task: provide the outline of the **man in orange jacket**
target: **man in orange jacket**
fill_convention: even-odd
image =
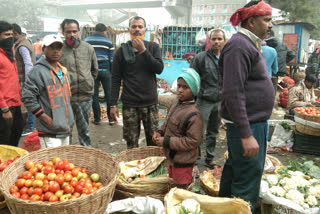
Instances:
[[[14,146],[18,146],[19,141],[24,125],[20,106],[22,104],[20,100],[21,95],[17,69],[12,47],[14,43],[13,34],[13,26],[7,22],[4,21],[0,21],[0,88],[0,107],[1,111],[0,116],[0,144],[10,145]]]

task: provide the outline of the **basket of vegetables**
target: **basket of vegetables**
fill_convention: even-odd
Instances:
[[[164,155],[161,147],[153,146],[147,146],[145,147],[135,148],[121,152],[120,154],[116,156],[116,160],[119,162],[121,173],[119,180],[117,183],[115,193],[114,200],[118,200],[127,198],[131,197],[142,196],[149,196],[163,201],[165,195],[174,184],[172,179],[168,177],[168,171],[166,159]],[[193,188],[192,187],[194,183],[192,183],[189,188]]]
[[[16,147],[5,145],[0,145],[0,173],[4,170],[14,161],[19,158],[23,155],[28,154],[28,151],[25,150],[18,147]],[[6,207],[6,203],[4,197],[4,196],[0,191],[0,209]]]
[[[8,166],[2,173],[0,177],[0,188],[5,197],[9,210],[13,213],[21,213],[25,214],[38,213],[54,214],[56,213],[71,214],[75,213],[80,214],[86,214],[90,213],[99,214],[104,214],[108,205],[113,197],[115,186],[120,174],[119,165],[111,155],[96,149],[75,145],[43,149],[23,156]]]
[[[304,134],[315,136],[320,136],[320,108],[318,107],[298,107],[300,108],[295,108],[295,119],[296,127],[297,131],[298,131]]]

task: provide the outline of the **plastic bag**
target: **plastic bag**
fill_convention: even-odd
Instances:
[[[270,146],[273,147],[281,147],[285,146],[287,141],[289,140],[292,135],[293,131],[291,130],[287,130],[283,128],[280,124],[277,124],[275,127],[275,129],[270,142]]]
[[[37,130],[34,131],[25,138],[22,145],[22,148],[28,151],[29,152],[31,152],[41,149],[40,141]]]
[[[149,213],[158,214],[164,214],[165,212],[164,206],[162,202],[160,200],[148,197],[136,197],[134,198],[130,198],[113,202],[109,204],[105,213],[106,214],[108,214],[116,212],[125,212],[132,211],[136,213],[143,214],[151,214]]]
[[[206,34],[203,28],[203,26],[198,33],[197,33],[195,38],[196,40],[196,46],[203,48],[206,44]]]

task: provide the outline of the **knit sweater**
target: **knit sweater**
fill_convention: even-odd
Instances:
[[[223,118],[233,122],[239,132],[241,138],[252,136],[252,133],[250,127],[250,123],[265,121],[269,119],[271,115],[274,102],[275,94],[271,80],[269,76],[266,64],[262,54],[248,37],[240,33],[236,33],[232,37],[223,48],[220,58],[219,65],[222,72],[222,101],[220,114]]]
[[[153,42],[143,41],[146,49],[142,54],[136,55],[136,59],[135,63],[130,64],[124,60],[122,47],[117,50],[114,56],[112,68],[112,77],[111,100],[111,105],[116,105],[119,95],[121,81],[123,81],[123,89],[121,99],[124,105],[131,107],[147,107],[153,105],[158,104],[157,87],[156,78],[156,74],[161,74],[163,70],[163,64],[159,45]]]

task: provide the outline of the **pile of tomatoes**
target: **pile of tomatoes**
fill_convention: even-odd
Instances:
[[[0,159],[0,173],[6,168],[7,168],[9,164],[10,164],[15,160],[21,157],[19,156],[17,156],[12,159],[13,160],[10,159],[3,162],[2,163]]]
[[[56,202],[57,201],[64,201],[81,197],[92,193],[103,187],[102,183],[99,181],[100,177],[98,173],[93,173],[90,177],[87,173],[87,169],[83,168],[75,167],[75,165],[67,160],[62,160],[58,157],[54,157],[51,161],[44,160],[40,163],[35,163],[29,160],[25,164],[26,171],[20,174],[15,185],[10,188],[10,193],[15,197],[27,200]]]
[[[296,111],[302,114],[312,116],[320,116],[320,111],[318,107],[318,109],[313,107],[298,107],[294,109],[296,110],[294,111]]]

